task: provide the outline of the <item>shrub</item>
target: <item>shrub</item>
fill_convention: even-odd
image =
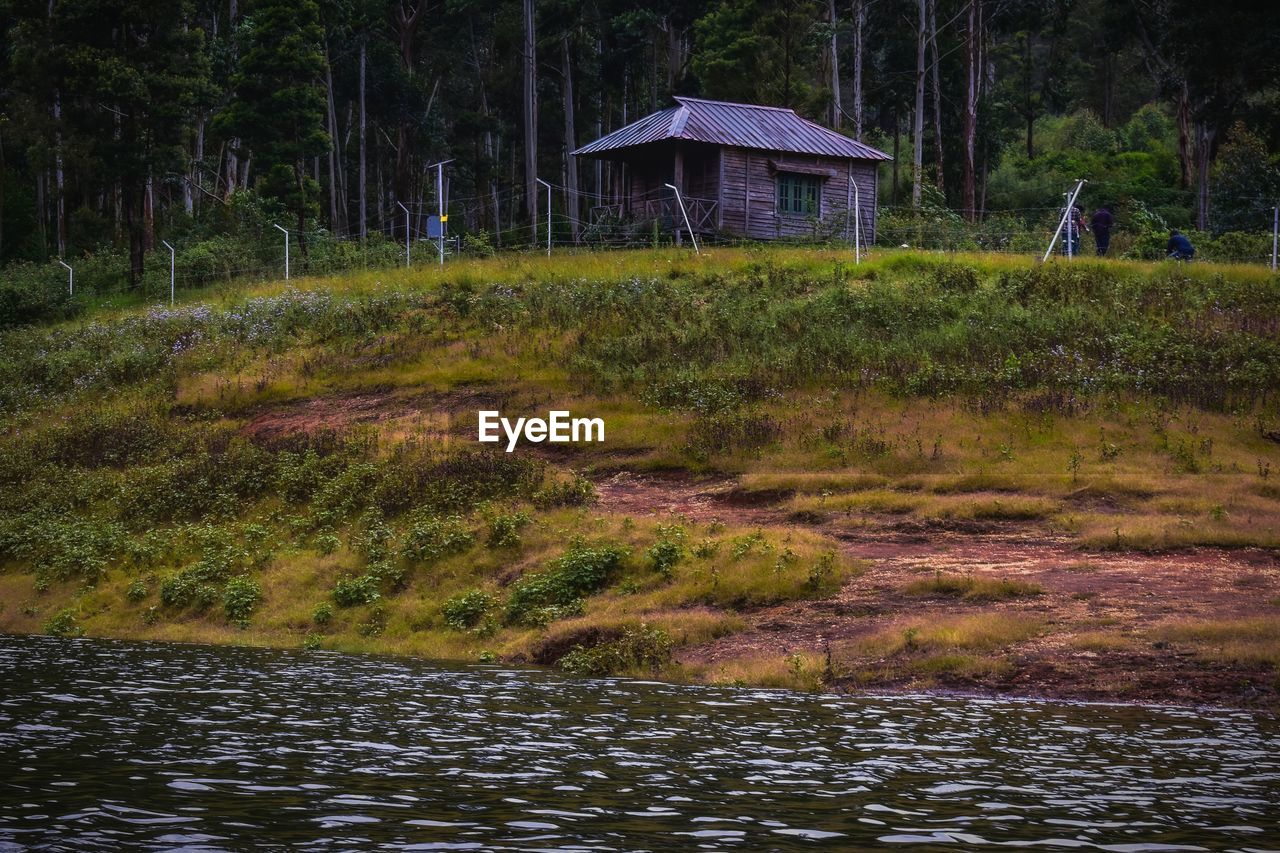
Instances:
[[[487,540],[488,546],[494,548],[511,548],[518,547],[521,541],[520,530],[530,522],[530,517],[525,513],[519,512],[511,514],[499,514],[492,516],[489,520],[489,530]]]
[[[253,579],[246,576],[239,576],[228,581],[223,592],[223,602],[225,615],[228,620],[243,626],[262,599],[262,593],[260,585]]]
[[[380,579],[370,575],[365,575],[360,577],[339,579],[332,593],[332,597],[335,603],[340,607],[346,608],[376,602],[380,597]]]
[[[443,518],[428,516],[420,516],[411,523],[403,547],[403,553],[408,558],[427,563],[433,562],[451,554],[460,553],[473,546],[475,538],[460,516],[453,515]]]
[[[659,540],[646,551],[646,556],[652,569],[666,578],[670,578],[674,567],[682,558],[684,554],[684,548],[676,541],[664,538]]]
[[[543,617],[554,618],[580,608],[581,598],[602,589],[614,573],[619,569],[627,555],[627,550],[617,545],[607,544],[592,548],[576,545],[570,551],[553,561],[542,571],[526,575],[513,585],[507,603],[507,620],[513,623],[547,621]],[[545,613],[537,612],[549,608]]]
[[[84,630],[77,625],[75,612],[68,607],[59,611],[46,621],[43,627],[45,633],[53,636],[64,637],[82,636]]]
[[[131,602],[137,603],[145,599],[149,593],[147,583],[141,579],[136,579],[130,583],[126,591],[126,598]]]
[[[577,646],[558,661],[557,666],[565,672],[580,676],[602,677],[641,670],[656,671],[670,662],[674,643],[667,633],[660,628],[643,624],[625,628],[621,636],[616,640],[589,647]]]
[[[201,572],[192,568],[188,568],[170,576],[162,582],[160,589],[161,600],[164,605],[176,608],[193,608],[202,611],[212,606],[218,597],[217,589],[205,579]]]
[[[317,626],[326,627],[332,623],[334,616],[334,611],[332,606],[327,602],[322,602],[315,607],[312,616],[313,621]]]
[[[591,502],[595,496],[595,489],[592,483],[584,477],[574,475],[573,479],[553,483],[535,492],[532,498],[533,503],[542,508],[550,508],[560,506],[580,506]]]
[[[473,629],[480,625],[486,614],[492,610],[495,604],[493,596],[481,589],[474,589],[448,599],[441,608],[445,623],[458,631],[465,631]]]

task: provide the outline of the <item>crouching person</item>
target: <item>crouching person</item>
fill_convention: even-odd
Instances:
[[[1166,249],[1170,260],[1188,261],[1192,259],[1195,253],[1194,247],[1186,236],[1176,229],[1171,229]]]

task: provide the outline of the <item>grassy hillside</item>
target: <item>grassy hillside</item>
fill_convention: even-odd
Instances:
[[[845,254],[807,250],[729,250],[704,254],[634,252],[545,259],[506,257],[454,266],[230,290],[177,309],[96,305],[77,323],[6,331],[0,346],[0,629],[407,652],[445,658],[530,660],[584,673],[655,670],[676,677],[805,685],[832,679],[836,666],[812,652],[722,655],[710,662],[682,656],[681,649],[733,642],[762,608],[832,598],[868,569],[848,540],[944,534],[1035,536],[1089,552],[1280,547],[1280,280],[1260,268],[1084,262],[1033,267],[1025,259],[888,253],[856,267]],[[893,626],[848,650],[857,659],[911,660],[915,676],[996,666],[1003,649],[1052,633],[1054,618],[1003,615],[976,625]],[[474,441],[478,408],[519,416],[562,408],[606,421],[605,444],[497,452]],[[1245,647],[1250,663],[1274,668],[1280,648],[1275,606],[1256,622],[1210,626],[1159,621],[1149,636],[1198,648]],[[597,492],[618,471],[719,488],[722,512],[620,501]],[[937,571],[902,578],[903,595],[989,601],[1035,598],[1039,590],[1001,577],[979,581]],[[866,668],[849,673],[872,685],[886,679]]]

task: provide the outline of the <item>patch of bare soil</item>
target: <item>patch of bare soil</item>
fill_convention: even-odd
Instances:
[[[692,521],[768,527],[805,526],[837,538],[845,555],[868,565],[829,600],[784,603],[745,614],[748,630],[682,651],[682,662],[711,666],[735,658],[822,651],[834,646],[838,689],[915,689],[926,686],[970,692],[1027,696],[1241,706],[1280,704],[1276,673],[1265,665],[1210,662],[1183,648],[1150,639],[1148,628],[1176,619],[1278,618],[1274,601],[1280,597],[1280,554],[1262,549],[1192,549],[1163,554],[1079,551],[1064,538],[1026,522],[997,522],[966,529],[870,521],[854,530],[824,521],[803,522],[787,516],[775,503],[743,499],[731,480],[619,474],[597,484],[600,508],[613,514],[682,516]],[[903,657],[871,658],[852,651],[867,636],[956,617],[985,614],[1017,614],[1044,621],[1047,631],[1006,651],[998,671],[969,677],[945,674],[921,680]],[[909,595],[904,588],[913,581],[930,578],[936,572],[1021,580],[1041,587],[1042,595],[977,604],[953,597]]]
[[[477,410],[497,407],[500,400],[499,394],[469,391],[406,394],[389,391],[374,391],[314,397],[266,407],[256,412],[242,428],[241,433],[258,443],[271,444],[299,436],[313,436],[323,433],[340,433],[355,426],[367,424],[401,424],[405,427],[442,435],[456,432],[459,425],[468,418],[473,424]]]

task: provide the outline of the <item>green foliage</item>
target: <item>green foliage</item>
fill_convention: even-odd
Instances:
[[[447,556],[465,551],[474,544],[475,537],[462,517],[454,515],[441,518],[418,513],[411,523],[402,548],[404,556],[415,561],[429,564]]]
[[[604,677],[617,674],[643,672],[656,672],[670,662],[674,643],[668,634],[660,628],[642,623],[638,626],[627,626],[617,639],[589,647],[577,646],[557,661],[557,666],[565,672],[579,676]]]
[[[323,628],[327,627],[332,623],[335,614],[332,606],[327,602],[322,602],[313,609],[312,620],[317,626]]]
[[[540,508],[550,508],[560,506],[581,506],[589,503],[595,498],[595,489],[592,483],[584,477],[575,474],[571,479],[554,482],[536,491],[532,496],[532,502]]]
[[[332,592],[332,598],[339,607],[347,608],[375,602],[381,597],[381,579],[371,575],[364,575],[359,577],[348,577],[339,580]]]
[[[474,629],[481,625],[482,621],[494,608],[496,604],[494,597],[484,590],[473,589],[448,599],[442,607],[442,614],[446,624],[459,631],[466,631]]]
[[[521,530],[530,523],[531,519],[527,513],[521,512],[514,513],[498,513],[491,516],[488,520],[488,532],[486,543],[490,548],[514,548],[519,547],[521,540]]]
[[[326,103],[321,82],[325,75],[325,58],[321,48],[324,38],[318,6],[313,0],[261,0],[252,8],[252,24],[247,30],[243,53],[231,82],[236,96],[227,110],[218,116],[219,125],[243,141],[259,165],[260,183],[264,195],[288,210],[301,228],[318,210],[319,187],[306,166],[311,158],[326,153],[330,143],[324,129]]]
[[[606,543],[591,547],[578,543],[541,571],[527,574],[513,584],[507,600],[506,620],[511,623],[541,624],[579,608],[582,598],[603,588],[609,580],[620,568],[628,553],[624,547]]]
[[[76,612],[70,608],[65,608],[60,610],[44,623],[43,629],[44,633],[54,636],[63,637],[75,637],[83,635],[83,629],[79,627],[77,623]]]
[[[262,599],[262,593],[260,585],[250,577],[244,576],[231,578],[226,584],[223,591],[223,603],[225,616],[230,621],[243,626]]]
[[[656,572],[667,578],[671,578],[674,567],[684,557],[684,548],[679,541],[669,538],[660,539],[646,551],[646,557],[651,568]]]

